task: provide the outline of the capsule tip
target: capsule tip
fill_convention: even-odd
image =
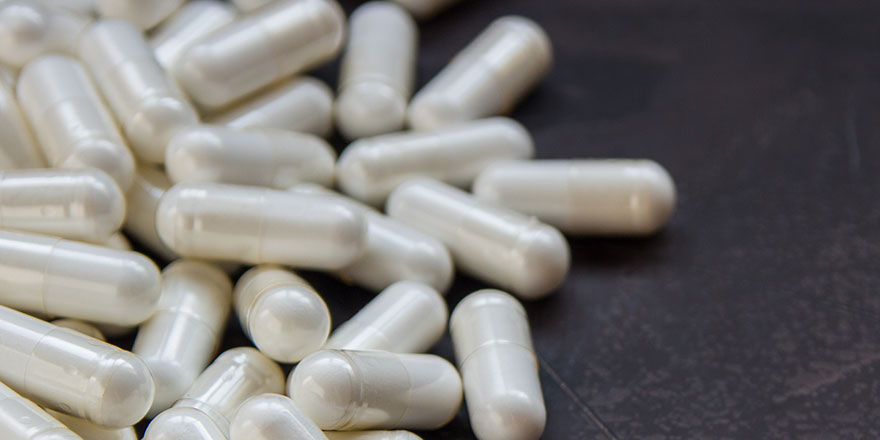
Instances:
[[[299,408],[322,429],[334,429],[343,426],[351,416],[349,406],[356,399],[356,389],[353,383],[353,372],[351,364],[346,356],[340,351],[324,350],[312,354],[299,363],[290,376],[288,383],[288,394]]]
[[[480,408],[472,408],[470,417],[474,432],[481,440],[535,440],[540,438],[545,428],[546,420],[546,410],[542,401],[520,393],[507,393],[491,397],[491,402]]]
[[[152,405],[155,393],[154,382],[146,364],[134,355],[126,353],[117,353],[109,360],[111,369],[108,378],[104,384],[104,390],[101,401],[100,411],[95,420],[98,424],[112,428],[121,428],[131,426],[139,421],[145,416]]]
[[[406,120],[407,100],[400,92],[385,84],[373,82],[355,84],[345,88],[338,98],[335,106],[337,126],[341,133],[348,139],[354,139],[382,134],[402,129]]]

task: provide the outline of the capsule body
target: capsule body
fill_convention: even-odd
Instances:
[[[162,271],[162,293],[157,312],[140,327],[132,349],[148,366],[156,384],[156,394],[148,417],[152,417],[169,407],[183,395],[210,362],[218,348],[230,309],[232,285],[226,274],[213,265],[191,260],[182,259],[174,262]]]
[[[138,437],[133,427],[115,428],[106,428],[93,423],[89,421],[52,410],[45,410],[48,414],[57,420],[71,431],[80,436],[85,440],[138,440]],[[53,436],[52,440],[56,440]]]
[[[155,167],[141,164],[137,166],[136,172],[133,183],[126,194],[126,215],[124,223],[124,231],[139,243],[147,248],[151,254],[165,260],[170,261],[178,257],[177,253],[172,250],[161,240],[156,229],[156,213],[159,202],[162,196],[172,185],[165,173]]]
[[[0,430],[4,435],[4,439],[9,440],[83,440],[46,412],[2,383],[0,383]]]
[[[365,431],[343,432],[326,432],[325,434],[328,440],[422,440],[422,438],[408,431],[397,430],[399,431]]]
[[[83,321],[74,319],[65,318],[61,319],[52,320],[50,323],[59,327],[71,329],[88,336],[102,341],[106,341],[104,334],[99,329],[93,325]]]
[[[330,59],[338,52],[343,40],[345,19],[343,11],[335,1],[321,0],[279,0],[207,36],[187,49],[175,74],[182,85],[197,104],[208,109],[216,109],[226,105],[282,78],[307,69]]]
[[[230,430],[230,440],[282,440],[286,439],[307,440],[328,440],[324,434],[288,397],[276,394],[264,394],[252,398],[245,402],[239,409],[232,422]]]
[[[0,151],[0,169],[29,168],[46,168],[46,162],[41,152],[13,94],[10,86],[0,80],[0,136],[3,140],[3,147]]]
[[[326,141],[313,135],[284,130],[268,129],[238,129],[215,125],[197,125],[182,130],[172,138],[166,153],[166,171],[173,182],[195,182],[226,183],[272,187],[284,190],[300,182],[311,182],[329,186],[333,183],[336,154]]]
[[[491,118],[428,132],[402,132],[358,140],[347,147],[340,156],[337,166],[338,182],[343,192],[375,206],[383,203],[391,191],[406,180],[415,177],[429,177],[462,187],[469,186],[479,173],[491,163],[502,160],[532,158],[534,151],[532,139],[524,127],[509,118]]]
[[[159,64],[168,71],[173,71],[178,64],[180,55],[191,45],[203,37],[235,20],[237,14],[234,8],[226,2],[217,0],[194,0],[186,3],[153,32],[149,42],[153,48],[155,57]]]
[[[111,18],[122,19],[130,22],[142,30],[150,29],[172,14],[183,4],[185,0],[152,0],[148,1],[140,0],[97,0],[97,6],[101,16]]]
[[[184,256],[220,259],[252,263],[274,263],[307,268],[338,270],[362,255],[366,239],[366,222],[361,214],[337,202],[318,197],[260,188],[229,185],[184,183],[173,186],[162,198],[157,209],[157,231],[167,245]]]
[[[52,52],[71,54],[76,53],[76,44],[81,32],[87,27],[91,19],[64,9],[33,0],[8,0],[0,4],[0,63],[16,68],[20,68],[39,56]]]
[[[408,120],[411,127],[419,130],[430,129],[474,119],[507,113],[528,91],[532,89],[549,70],[552,63],[552,47],[548,37],[538,24],[526,18],[517,16],[506,16],[496,20],[455,58],[414,97],[409,109]]]
[[[414,179],[403,184],[388,198],[387,211],[390,216],[432,235],[447,246],[457,267],[478,278],[505,288],[525,299],[537,299],[550,294],[564,279],[569,269],[570,253],[567,242],[558,230],[535,219],[496,205],[481,201],[458,189],[430,179]]]
[[[461,371],[470,419],[475,433],[480,440],[537,440],[541,435],[545,427],[546,413],[538,373],[538,365],[532,344],[531,336],[525,311],[516,299],[501,291],[490,289],[485,289],[470,294],[458,304],[452,314],[450,328],[458,366]]]
[[[411,14],[420,19],[426,19],[431,17],[461,0],[392,0],[396,3],[407,9]]]
[[[104,171],[116,180],[122,190],[127,190],[132,183],[134,171],[134,160],[114,121],[107,110],[82,65],[74,59],[59,55],[46,55],[32,62],[23,68],[19,77],[17,92],[19,102],[33,129],[50,165],[63,168],[81,168],[94,167]]]

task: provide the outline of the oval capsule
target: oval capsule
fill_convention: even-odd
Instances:
[[[419,130],[430,129],[509,112],[520,99],[539,82],[549,70],[552,63],[552,47],[548,37],[538,24],[526,18],[517,16],[506,16],[496,20],[470,44],[453,58],[450,64],[446,67],[415,95],[409,108],[408,120],[411,127]]]
[[[0,382],[0,429],[6,439],[19,440],[84,440],[62,424],[45,411],[4,384]]]
[[[328,440],[324,434],[288,397],[277,394],[264,394],[252,398],[245,402],[239,409],[232,422],[230,430],[230,440],[282,440],[286,439],[309,440]]]
[[[403,184],[389,197],[387,208],[388,215],[435,237],[447,246],[457,267],[481,280],[506,288],[524,299],[537,299],[549,295],[561,284],[568,272],[570,261],[570,252],[566,240],[558,230],[531,217],[477,199],[461,190],[431,179],[414,179]]]
[[[133,427],[117,428],[106,428],[91,422],[87,420],[72,416],[56,411],[47,409],[46,412],[70,430],[83,438],[83,440],[138,440],[138,437]],[[53,437],[50,440],[58,440]]]
[[[415,434],[408,431],[396,430],[398,431],[365,431],[343,432],[324,432],[328,440],[422,440],[422,438]]]
[[[316,0],[278,0],[207,36],[186,50],[175,75],[193,100],[199,105],[208,109],[217,109],[276,81],[329,60],[339,51],[344,35],[345,15],[336,1]]]
[[[204,413],[195,409],[186,407],[180,407],[163,411],[150,421],[142,440],[229,440],[213,420]]]
[[[526,313],[522,306],[516,299],[501,291],[490,289],[484,289],[468,295],[454,309],[450,323],[450,329],[458,366],[461,371],[468,411],[474,432],[480,440],[537,440],[545,428],[546,414],[538,373],[538,365],[532,344]]]
[[[0,81],[0,136],[3,140],[3,147],[0,151],[0,169],[46,168],[46,162],[35,140],[32,132],[22,113],[17,101],[14,97],[10,86]]]
[[[236,10],[226,2],[217,0],[194,0],[186,3],[171,16],[152,32],[149,42],[153,49],[155,57],[158,63],[169,72],[173,71],[179,63],[180,55],[190,46],[202,38],[234,21],[237,15]]]
[[[77,41],[81,33],[90,24],[91,18],[60,8],[37,1],[29,0],[8,0],[0,3],[0,63],[16,68],[20,68],[40,56],[51,52],[70,54],[75,54]]]
[[[406,9],[417,18],[424,19],[430,18],[449,7],[460,0],[392,0]]]
[[[164,260],[169,261],[176,259],[179,255],[168,247],[159,237],[156,227],[156,211],[162,195],[173,185],[169,178],[160,170],[152,166],[142,164],[137,167],[133,183],[126,194],[126,215],[124,225],[125,232],[150,251],[151,255],[156,256]]]
[[[142,30],[150,29],[162,21],[176,11],[186,0],[152,0],[148,1],[140,0],[97,0],[97,7],[101,16],[109,18],[123,19],[131,23]]]
[[[491,118],[467,123],[434,131],[397,133],[361,139],[348,146],[341,154],[337,166],[338,185],[346,193],[369,204],[380,205],[399,184],[412,177],[429,177],[462,187],[470,186],[474,178],[489,164],[502,160],[531,158],[534,153],[533,141],[527,130],[518,123],[508,118]]]

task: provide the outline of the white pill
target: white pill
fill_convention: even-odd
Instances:
[[[534,153],[533,141],[525,128],[511,119],[499,117],[470,122],[433,131],[419,132],[403,132],[361,139],[348,146],[340,156],[337,166],[338,184],[344,192],[358,199],[374,205],[382,204],[386,198],[398,185],[413,177],[429,177],[466,188],[485,167],[494,162],[502,160],[531,158]]]
[[[538,24],[524,17],[506,16],[496,20],[468,46],[463,50],[435,77],[415,95],[409,109],[409,125],[415,129],[431,129],[464,121],[502,114],[509,112],[519,100],[539,82],[549,70],[552,63],[552,49],[550,40]]]
[[[175,74],[192,99],[199,105],[209,109],[217,109],[287,76],[300,72],[329,60],[337,54],[343,41],[345,18],[344,13],[335,0],[279,0],[207,36],[186,50],[182,58],[182,62]]]
[[[0,169],[29,168],[46,168],[46,161],[30,129],[12,92],[11,87],[7,87],[6,83],[0,82],[0,139],[4,139],[0,151]]]
[[[301,182],[311,182],[329,186],[333,184],[336,154],[330,145],[319,137],[309,134],[277,129],[238,129],[217,125],[196,125],[182,130],[170,140],[166,153],[166,172],[175,183],[186,182],[228,183],[246,185],[265,186],[284,189]]]
[[[426,19],[432,17],[460,0],[392,0],[396,3],[402,6],[419,19]]]
[[[210,123],[237,128],[270,128],[296,131],[326,137],[330,134],[332,126],[333,92],[323,81],[307,76],[296,77],[255,96],[210,119]]]
[[[567,233],[578,235],[631,235],[642,236],[656,233],[665,226],[674,210],[676,197],[674,183],[665,169],[654,161],[646,160],[549,160],[526,162],[514,161],[494,164],[482,172],[473,185],[475,197],[505,206],[522,213],[535,216]]]
[[[142,30],[150,29],[175,12],[186,0],[97,0],[97,5],[100,15],[104,17],[122,19],[130,22]]]
[[[111,428],[130,427],[145,415],[153,399],[153,381],[145,364],[133,354],[69,329],[62,328],[5,307],[0,307],[0,367],[0,380],[34,402]]]
[[[558,230],[535,219],[487,202],[481,201],[458,189],[430,179],[414,179],[403,184],[389,197],[387,208],[388,215],[435,237],[447,246],[457,267],[470,275],[508,290],[525,299],[536,299],[549,295],[562,283],[569,269],[570,253],[566,240]]]
[[[384,215],[371,207],[315,184],[300,184],[290,189],[294,192],[330,197],[363,214],[368,226],[367,230],[366,247],[361,257],[334,273],[341,278],[377,292],[382,290],[396,282],[406,280],[422,282],[445,294],[451,284],[454,273],[451,258],[444,245],[432,237]]]
[[[412,90],[415,74],[418,31],[415,23],[407,12],[393,3],[373,1],[358,7],[350,17],[350,33],[346,51],[341,63],[339,85],[339,96],[335,106],[337,126],[345,138],[354,139],[402,130],[405,124],[407,106]]]
[[[365,431],[343,432],[325,432],[325,434],[329,440],[423,440],[419,436],[408,431],[396,430],[398,431]]]
[[[366,245],[367,226],[362,214],[327,198],[254,187],[213,184],[182,183],[176,185],[164,194],[157,209],[157,230],[164,243],[183,256],[220,259],[258,264],[263,263],[283,264],[297,267],[330,270],[342,268],[361,256]]]
[[[74,319],[65,318],[61,319],[52,320],[51,324],[61,327],[71,329],[83,334],[102,341],[106,341],[104,334],[99,329],[93,325],[83,321]]]
[[[480,440],[537,440],[541,435],[545,427],[546,413],[538,373],[538,363],[534,351],[525,311],[518,301],[506,293],[497,290],[485,289],[470,294],[458,304],[452,314],[450,329],[458,365],[462,375],[468,411],[474,432]]]
[[[133,183],[126,194],[126,216],[123,229],[140,244],[146,247],[152,255],[168,261],[176,259],[179,255],[172,250],[161,240],[156,229],[156,213],[159,202],[162,196],[173,184],[164,173],[155,167],[141,164],[137,168]]]
[[[264,394],[248,400],[240,407],[232,423],[230,430],[230,440],[285,440],[289,439],[304,440],[328,440],[323,432],[286,396],[275,394]]]
[[[32,402],[17,393],[2,383],[0,383],[0,428],[6,440],[84,440],[77,435]]]
[[[0,231],[0,304],[26,311],[120,325],[136,325],[146,320],[156,309],[160,291],[160,279],[158,269],[151,260],[139,253],[113,250],[105,247],[39,235]]]
[[[58,55],[46,55],[35,60],[22,69],[17,88],[18,100],[33,129],[50,165],[63,168],[97,168],[107,172],[125,191],[132,184],[134,170],[134,159],[117,127],[85,70],[79,62],[69,57]]]
[[[364,350],[378,350],[402,353],[419,353],[427,351],[443,337],[448,317],[448,312],[444,299],[433,289],[425,284],[409,281],[402,281],[391,285],[372,300],[352,317],[337,328],[325,345],[325,349]]]
[[[133,247],[126,237],[120,232],[117,232],[112,235],[104,242],[101,244],[105,247],[118,250],[127,251],[132,251]]]
[[[240,10],[244,12],[249,12],[259,8],[263,6],[273,2],[275,0],[231,0],[232,3]]]
[[[194,0],[186,3],[162,24],[153,31],[149,41],[154,50],[155,59],[168,71],[173,71],[178,64],[180,55],[190,46],[205,36],[235,20],[237,14],[234,8],[226,2],[215,0]]]
[[[105,173],[96,169],[70,170],[48,169],[0,171],[0,228],[46,234],[76,240],[103,244],[121,227],[125,214],[125,199],[117,184]]]
[[[42,55],[53,52],[75,54],[77,41],[81,33],[88,25],[92,18],[34,0],[8,0],[0,4],[0,63],[19,69],[32,60]]]
[[[213,265],[191,260],[181,259],[167,266],[162,272],[162,293],[157,312],[139,328],[132,350],[148,365],[156,385],[156,393],[148,417],[152,417],[169,407],[186,392],[212,359],[218,348],[230,309],[232,285],[225,273]]]
[[[47,409],[46,412],[73,432],[80,436],[85,440],[138,440],[138,437],[133,427],[117,428],[106,428],[83,419],[75,417],[53,410]],[[40,438],[40,440],[56,440],[54,437],[50,439],[44,439]]]
[[[80,40],[79,57],[89,69],[120,124],[134,152],[140,160],[153,163],[163,162],[165,158],[165,148],[172,136],[182,128],[199,122],[195,110],[172,79],[154,58],[153,52],[142,33],[128,22],[117,20],[99,20],[86,30]]]

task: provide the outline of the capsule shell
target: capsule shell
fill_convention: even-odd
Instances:
[[[309,440],[328,440],[324,434],[288,397],[276,394],[264,394],[250,399],[241,406],[232,422],[230,430],[230,440],[282,440],[286,439]]]
[[[126,237],[120,232],[117,232],[112,235],[105,241],[102,244],[102,246],[117,250],[128,251],[132,251],[133,247]]]
[[[526,18],[517,16],[506,16],[496,20],[455,58],[414,97],[409,109],[408,120],[411,127],[418,130],[432,129],[469,120],[508,113],[522,97],[538,83],[549,70],[552,63],[552,48],[549,38],[538,24]]]
[[[58,53],[75,54],[77,41],[81,33],[88,25],[91,18],[41,2],[32,0],[8,0],[0,3],[0,63],[16,68],[20,68],[40,56],[49,53]]]
[[[361,139],[348,146],[340,156],[337,169],[339,187],[346,193],[369,204],[380,205],[395,188],[406,180],[415,177],[429,177],[462,187],[470,186],[473,180],[489,164],[502,160],[531,158],[534,153],[533,141],[527,130],[515,121],[507,118],[491,118],[428,132],[406,132]]]
[[[230,440],[208,415],[198,410],[187,407],[175,407],[162,412],[153,419],[148,426],[142,440]]]
[[[161,240],[156,229],[156,213],[159,202],[162,196],[172,185],[165,173],[155,167],[141,164],[137,167],[133,183],[126,194],[126,216],[124,224],[124,231],[149,250],[152,255],[168,261],[178,258],[178,254],[172,250]]]
[[[2,383],[0,383],[0,429],[4,434],[4,439],[19,440],[84,440],[67,428],[46,412]]]
[[[392,0],[406,9],[417,18],[422,19],[427,19],[432,17],[461,0]]]
[[[97,0],[97,5],[100,15],[104,17],[122,19],[130,22],[142,30],[150,29],[172,14],[183,4],[185,0],[152,0],[148,1],[140,0]]]
[[[98,328],[93,325],[83,321],[74,319],[65,318],[61,319],[56,319],[50,323],[59,327],[71,329],[85,335],[101,341],[106,341],[106,338],[102,332]]]
[[[249,12],[259,8],[265,5],[273,2],[273,0],[231,0],[236,7],[243,12]]]
[[[181,54],[190,46],[202,38],[234,21],[237,14],[236,10],[226,2],[215,0],[193,0],[186,3],[151,33],[150,44],[153,48],[155,57],[159,64],[168,71],[173,71],[178,64]]]
[[[80,436],[85,440],[138,440],[138,437],[133,427],[115,428],[106,428],[83,419],[75,417],[53,410],[45,410],[48,414],[57,420],[71,431]],[[50,440],[56,440],[53,436]]]
[[[328,440],[422,440],[422,438],[408,431],[397,430],[399,431],[365,431],[343,432],[324,432]]]
[[[0,151],[0,169],[31,168],[46,168],[46,162],[20,109],[18,103],[12,93],[11,87],[0,80],[0,139],[4,139]]]

